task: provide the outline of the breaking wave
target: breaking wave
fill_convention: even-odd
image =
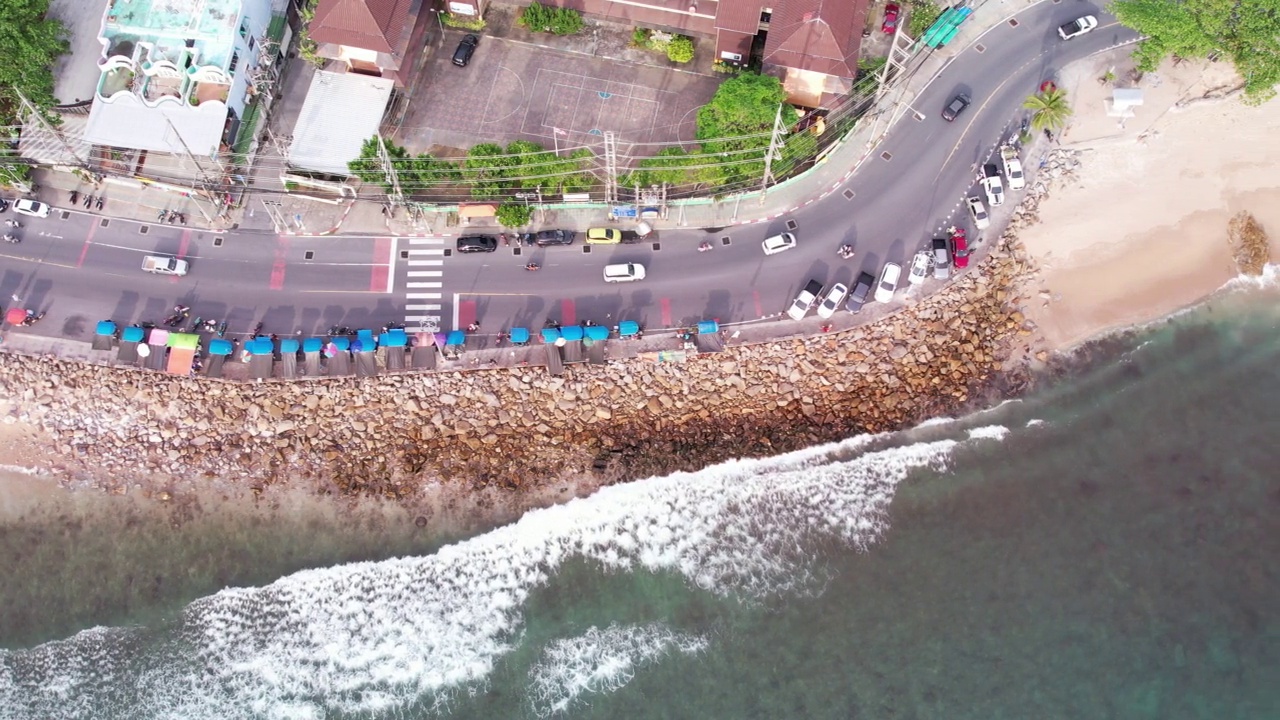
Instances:
[[[646,625],[621,627],[615,624],[603,629],[593,627],[579,637],[554,641],[545,648],[538,662],[530,671],[529,700],[533,710],[540,718],[567,711],[580,696],[587,693],[608,693],[624,687],[634,676],[637,669],[656,662],[673,650],[690,656],[708,648],[708,641],[704,637],[676,632],[656,623]]]
[[[574,558],[595,562],[612,571],[677,572],[694,586],[718,594],[751,600],[810,591],[823,571],[809,549],[815,540],[861,549],[872,543],[888,528],[888,508],[897,484],[918,468],[942,469],[958,440],[941,440],[893,448],[890,435],[860,437],[768,459],[734,461],[702,470],[605,488],[590,497],[526,514],[520,521],[426,556],[303,571],[260,588],[229,589],[191,603],[170,625],[154,628],[97,628],[29,650],[0,653],[0,719],[53,718],[321,718],[339,715],[377,716],[444,709],[458,693],[478,692],[498,662],[520,642],[525,601],[533,590],[552,582],[561,564]],[[624,667],[638,667],[656,652],[694,647],[699,640],[649,627],[604,630],[552,646],[532,681],[534,707],[554,709],[587,691],[607,687]],[[969,433],[970,441],[1003,437],[993,426]]]

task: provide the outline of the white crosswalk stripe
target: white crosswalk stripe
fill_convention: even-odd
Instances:
[[[400,245],[404,249],[405,279],[405,323],[411,330],[424,329],[434,331],[442,327],[442,286],[445,247],[449,241],[445,238],[407,238],[407,245]]]

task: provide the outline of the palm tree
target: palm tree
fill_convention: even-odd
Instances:
[[[1066,99],[1066,94],[1064,90],[1054,87],[1028,97],[1023,103],[1023,107],[1032,111],[1031,122],[1032,128],[1037,131],[1048,130],[1055,133],[1065,126],[1073,111]]]

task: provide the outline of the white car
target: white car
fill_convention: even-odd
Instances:
[[[796,239],[794,235],[788,232],[766,238],[762,243],[762,248],[765,255],[773,255],[795,247],[796,245]]]
[[[1001,149],[1001,156],[1005,177],[1007,178],[1010,190],[1019,190],[1025,188],[1025,180],[1022,166],[1016,150],[1016,149],[1006,146]]]
[[[980,183],[986,193],[988,204],[993,207],[1002,205],[1004,201],[1004,194],[1003,185],[997,167],[993,164],[987,164],[982,167],[984,175]]]
[[[887,263],[884,267],[877,287],[874,296],[876,302],[887,303],[891,301],[896,290],[901,273],[901,267],[895,263]]]
[[[41,218],[45,218],[49,216],[51,209],[48,205],[38,201],[27,199],[20,199],[14,203],[13,208],[16,213]]]
[[[817,309],[817,314],[822,318],[826,319],[831,317],[837,310],[848,294],[848,288],[844,285],[840,283],[835,283],[828,291],[824,299]]]
[[[913,259],[908,278],[908,282],[913,285],[918,285],[923,283],[930,273],[931,259],[929,252],[925,251],[921,251],[916,254]]]
[[[989,216],[986,208],[982,201],[979,197],[971,196],[966,198],[966,204],[978,230],[983,230],[989,227]]]
[[[645,266],[637,263],[608,264],[604,269],[603,276],[605,282],[626,282],[643,280],[646,276]]]
[[[811,278],[797,296],[786,312],[793,319],[799,321],[805,317],[823,291],[823,284]]]
[[[1098,27],[1098,21],[1096,17],[1092,16],[1084,16],[1059,27],[1058,32],[1059,36],[1064,40],[1069,40],[1087,33]]]

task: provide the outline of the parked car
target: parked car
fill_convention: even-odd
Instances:
[[[541,247],[559,245],[568,245],[572,243],[576,234],[572,231],[562,230],[548,230],[538,232],[534,237],[535,244]]]
[[[452,62],[455,66],[462,67],[467,66],[478,44],[479,39],[476,35],[468,34],[463,37],[452,57]]]
[[[618,244],[622,242],[622,234],[620,230],[612,228],[592,228],[588,230],[585,242],[588,244]]]
[[[824,319],[830,318],[844,301],[848,294],[848,287],[840,283],[836,283],[828,290],[826,295],[822,302],[817,309],[817,314]]]
[[[766,238],[762,243],[763,251],[765,255],[773,255],[795,247],[796,245],[796,237],[791,233],[788,232]]]
[[[14,201],[13,208],[16,213],[33,217],[44,218],[48,217],[51,211],[50,206],[38,201],[24,198]]]
[[[875,276],[865,271],[860,273],[855,282],[846,305],[846,309],[852,313],[859,313],[871,293],[876,281]]]
[[[966,268],[968,265],[970,252],[967,245],[967,239],[963,233],[953,233],[950,242],[951,251],[954,265],[957,269]]]
[[[895,263],[887,263],[884,267],[877,287],[874,295],[876,302],[887,303],[891,301],[896,290],[901,273],[901,267]]]
[[[626,282],[643,280],[646,276],[646,271],[643,265],[636,263],[609,264],[604,268],[603,275],[605,282]]]
[[[898,22],[900,13],[900,7],[895,3],[888,3],[885,8],[881,31],[887,34],[895,33]]]
[[[1059,36],[1064,40],[1069,40],[1087,33],[1095,29],[1098,25],[1097,17],[1092,16],[1084,16],[1059,27],[1058,32]]]
[[[942,117],[945,121],[950,122],[954,121],[971,103],[971,99],[967,94],[961,93],[955,96],[942,111]]]
[[[1004,200],[1004,192],[1002,183],[997,166],[993,164],[985,164],[983,167],[984,176],[981,182],[983,188],[990,206],[995,207],[1003,204]]]
[[[498,246],[497,238],[486,235],[476,235],[472,236],[464,236],[457,238],[456,245],[457,252],[462,253],[495,252]]]
[[[908,277],[908,282],[914,285],[918,285],[923,283],[930,273],[931,257],[929,251],[920,251],[914,256]]]
[[[952,264],[950,251],[947,240],[943,238],[934,238],[932,241],[932,249],[931,258],[933,262],[933,274],[935,279],[945,280],[949,278]]]
[[[801,291],[787,310],[788,316],[797,321],[802,320],[815,303],[823,290],[823,284],[816,280],[810,280]]]
[[[970,213],[978,230],[986,229],[989,225],[989,216],[986,208],[981,199],[975,196],[966,197],[966,203]]]

